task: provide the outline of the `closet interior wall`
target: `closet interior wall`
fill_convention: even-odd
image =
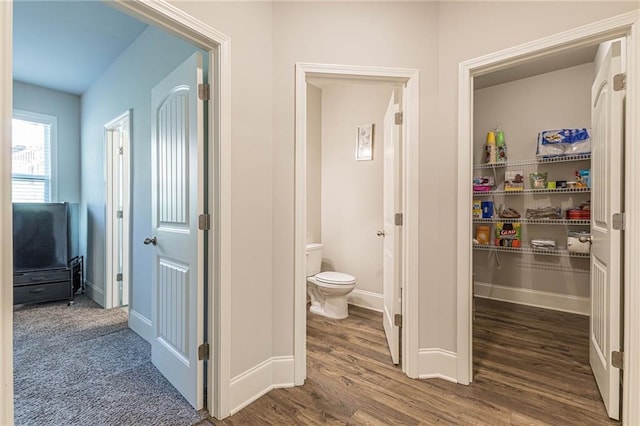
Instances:
[[[476,88],[474,95],[474,164],[485,164],[485,146],[487,132],[500,126],[505,134],[508,162],[536,159],[536,144],[538,132],[553,129],[590,127],[590,103],[591,87],[595,74],[595,66],[593,62],[530,77],[482,88]],[[588,302],[589,292],[589,257],[581,258],[474,250],[473,261],[475,292],[490,297],[495,294],[534,294],[533,299],[540,292],[552,293],[560,298],[577,299]],[[474,200],[493,200],[497,209],[501,204],[517,210],[524,219],[527,208],[550,206],[561,207],[563,215],[566,210],[590,199],[590,193],[580,193],[544,194],[520,194],[485,197],[474,196]],[[568,230],[588,231],[588,225],[535,225],[522,223],[522,244],[527,247],[532,238],[553,238],[559,248],[566,248]],[[572,181],[576,170],[590,168],[590,161],[583,161],[552,164],[538,164],[516,167],[524,172],[525,188],[530,188],[529,173],[539,170],[548,172],[548,181],[561,180]],[[495,176],[497,189],[501,189],[504,181],[505,167],[474,169],[473,176]],[[494,238],[495,223],[491,225],[491,245]],[[576,311],[575,307],[567,307],[567,311]],[[473,223],[474,232],[479,223]]]

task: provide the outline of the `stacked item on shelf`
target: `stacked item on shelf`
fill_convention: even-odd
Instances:
[[[491,191],[495,184],[495,178],[492,176],[479,176],[477,177],[473,177],[473,191],[478,192],[484,192]]]
[[[591,237],[590,232],[582,231],[569,231],[567,238],[567,249],[570,253],[574,253],[589,254],[590,250],[591,242]]]
[[[561,209],[553,206],[547,206],[549,207],[534,208],[530,208],[526,210],[526,219],[562,219]]]
[[[519,218],[521,217],[520,213],[516,210],[512,208],[501,205],[499,211],[498,215],[500,218],[511,219]]]
[[[545,130],[538,133],[538,137],[536,155],[538,159],[542,159],[570,155],[589,154],[591,150],[590,131],[584,127],[579,129],[567,129]]]
[[[544,239],[532,239],[530,243],[531,247],[532,248],[542,250],[555,250],[556,248],[556,241],[550,238],[546,238]]]
[[[497,222],[495,225],[495,244],[496,246],[517,248],[521,247],[521,224],[518,222],[507,223],[505,222]]]
[[[505,174],[504,191],[520,191],[524,190],[524,175],[523,171],[506,171]]]
[[[590,200],[588,200],[573,208],[567,209],[566,214],[566,219],[571,219],[590,220]]]
[[[485,150],[485,159],[487,164],[504,164],[507,162],[506,145],[504,132],[499,128],[488,132],[487,134]]]
[[[535,172],[529,174],[531,189],[547,189],[547,172]]]
[[[475,238],[473,242],[474,244],[489,245],[490,243],[490,226],[486,225],[480,225],[476,227],[476,234]]]

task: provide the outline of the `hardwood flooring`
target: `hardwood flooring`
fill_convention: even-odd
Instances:
[[[441,379],[417,380],[408,378],[390,359],[379,313],[351,306],[349,319],[336,321],[309,313],[307,322],[307,357],[308,377],[304,386],[273,390],[234,415],[222,421],[214,420],[204,421],[199,424],[236,425],[427,425],[437,424],[468,425],[590,425],[618,424],[608,419],[588,364],[588,318],[575,315],[493,301],[478,299],[476,303],[476,319],[474,329],[474,382],[469,386],[458,385]]]

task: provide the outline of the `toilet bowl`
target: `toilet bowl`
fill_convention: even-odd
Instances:
[[[348,317],[348,310],[347,295],[355,288],[356,280],[352,275],[333,271],[320,272],[322,256],[322,244],[316,243],[307,244],[307,291],[311,300],[310,312],[334,319],[343,319]]]

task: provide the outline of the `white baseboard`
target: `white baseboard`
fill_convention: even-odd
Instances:
[[[383,303],[384,299],[382,294],[375,293],[363,290],[354,289],[347,297],[348,303],[357,306],[376,311],[381,312],[383,311]]]
[[[457,354],[453,352],[438,348],[424,348],[419,350],[419,379],[440,378],[452,382],[457,383]]]
[[[151,343],[153,334],[152,327],[152,321],[142,315],[133,309],[129,308],[129,316],[128,325],[133,331],[139,335],[148,342]]]
[[[233,415],[274,388],[294,387],[294,360],[293,356],[283,356],[279,357],[273,357],[239,375],[231,379],[229,398],[230,407],[232,407],[229,414]]]
[[[102,307],[106,306],[105,305],[105,297],[104,290],[88,280],[85,280],[85,291],[88,296]]]
[[[476,282],[474,286],[474,295],[478,297],[549,309],[589,316],[590,312],[590,298],[549,292],[496,285],[482,282]]]

